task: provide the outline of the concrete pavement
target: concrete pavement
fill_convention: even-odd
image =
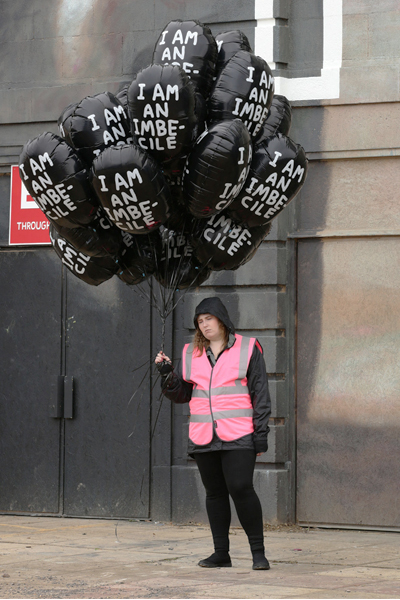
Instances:
[[[197,566],[197,562],[212,552],[209,528],[198,524],[182,526],[153,522],[10,516],[0,516],[0,598],[232,598],[400,598],[400,535],[395,533],[342,530],[304,529],[286,526],[265,532],[267,555],[271,563],[271,571],[252,571],[247,539],[243,531],[237,528],[231,530],[231,553],[233,569],[205,569]]]

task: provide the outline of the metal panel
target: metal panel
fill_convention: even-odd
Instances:
[[[300,522],[327,523],[365,526],[400,527],[399,494],[400,469],[399,446],[400,422],[400,249],[399,238],[379,238],[318,241],[312,240],[299,242],[298,257],[298,349],[297,355],[298,473],[297,517]]]
[[[0,511],[43,512],[58,513],[59,453],[60,421],[51,418],[49,406],[56,404],[57,392],[57,377],[60,371],[61,295],[61,264],[54,252],[48,248],[34,252],[0,251],[0,313],[1,317],[0,338],[0,351],[2,371],[0,402]]]
[[[65,458],[64,513],[68,515],[128,517],[149,517],[150,400],[150,377],[146,377],[139,390],[139,384],[146,373],[149,363],[134,373],[135,368],[150,360],[150,305],[135,293],[135,289],[124,285],[116,277],[98,287],[90,287],[68,273],[66,375],[73,378],[74,394],[74,418],[65,422]],[[137,389],[136,397],[130,400]]]

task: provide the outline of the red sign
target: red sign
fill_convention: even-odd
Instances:
[[[20,177],[18,166],[11,166],[11,173],[10,213],[9,240],[9,245],[51,245],[49,233],[49,221],[30,195],[26,189]]]

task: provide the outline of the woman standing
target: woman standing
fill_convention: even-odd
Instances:
[[[195,333],[193,343],[185,345],[182,356],[182,370],[178,373],[174,370],[170,360],[163,352],[158,353],[155,361],[162,376],[162,390],[164,395],[176,403],[189,403],[190,410],[189,439],[189,455],[195,459],[206,491],[206,507],[214,543],[214,553],[197,564],[203,567],[232,567],[229,551],[229,530],[231,519],[229,494],[233,499],[240,522],[248,537],[255,570],[270,568],[264,549],[263,536],[263,524],[261,504],[253,486],[253,476],[256,456],[268,450],[267,438],[269,430],[270,400],[267,374],[260,344],[255,338],[246,338],[236,333],[225,306],[218,297],[211,297],[203,300],[196,308],[194,317]]]

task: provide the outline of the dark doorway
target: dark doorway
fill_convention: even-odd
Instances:
[[[2,376],[0,400],[0,512],[109,517],[148,517],[150,484],[150,377],[146,374],[151,354],[151,308],[146,300],[115,277],[98,287],[89,286],[65,271],[51,248],[31,251],[0,251],[0,300],[1,320],[0,343]],[[65,392],[64,406],[59,402]],[[140,390],[131,399],[140,382]]]

